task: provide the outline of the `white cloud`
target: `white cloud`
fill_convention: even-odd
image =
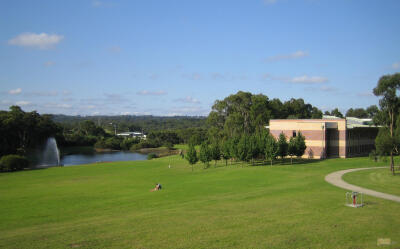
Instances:
[[[95,7],[100,7],[104,4],[100,1],[99,1],[95,0],[97,1],[92,1],[92,6]]]
[[[53,47],[57,44],[63,40],[64,36],[60,35],[43,33],[38,34],[34,33],[23,33],[13,38],[8,41],[8,44],[11,45],[26,47],[30,47],[40,49],[48,49]]]
[[[304,76],[295,77],[288,80],[289,82],[299,84],[312,84],[323,83],[328,82],[328,79],[325,77],[316,76],[312,76],[302,75]]]
[[[138,92],[135,94],[140,95],[157,95],[155,96],[161,95],[165,95],[168,93],[162,90],[156,91],[151,91],[143,90]]]
[[[17,100],[16,105],[21,106],[26,106],[31,104],[31,102],[27,101],[18,101]]]
[[[173,100],[176,102],[191,103],[195,104],[199,104],[200,102],[200,101],[190,96],[188,96],[184,98],[180,98]]]
[[[72,108],[72,105],[63,103],[47,103],[43,105],[45,106],[43,107],[50,108],[55,108],[68,109]]]
[[[400,67],[400,62],[396,62],[392,64],[392,68],[395,69],[399,69]]]
[[[264,4],[271,5],[269,4],[274,4],[278,1],[276,0],[263,0]]]
[[[38,91],[34,92],[27,93],[24,95],[28,96],[45,97],[49,97],[58,96],[58,92],[56,91]]]
[[[188,74],[184,74],[182,75],[183,77],[184,78],[192,80],[199,80],[203,79],[202,75],[198,73],[194,72],[195,73]]]
[[[290,54],[284,54],[272,56],[267,58],[267,61],[271,62],[274,61],[286,60],[295,59],[306,57],[310,54],[306,51],[302,51],[300,50]]]
[[[44,66],[48,67],[52,66],[56,64],[54,61],[48,61],[44,63]]]
[[[12,95],[17,95],[21,93],[22,91],[22,89],[20,88],[16,88],[18,89],[12,89],[7,92]]]
[[[373,91],[367,91],[365,92],[361,92],[357,94],[357,96],[362,97],[375,97],[375,95],[371,92]]]
[[[113,46],[109,48],[109,51],[113,53],[117,53],[121,52],[121,47],[119,46]]]

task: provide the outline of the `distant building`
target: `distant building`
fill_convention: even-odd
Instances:
[[[277,139],[282,131],[286,136],[288,140],[293,136],[297,135],[299,131],[305,136],[306,144],[307,148],[303,157],[310,158],[330,158],[339,157],[343,158],[367,155],[375,148],[375,141],[378,131],[378,127],[373,124],[371,119],[361,119],[348,117],[343,119],[332,116],[323,116],[323,119],[292,119],[270,120],[270,125],[266,127],[269,128],[271,134]]]
[[[123,133],[118,133],[117,136],[128,137],[133,137],[137,138],[146,139],[146,135],[144,133],[140,132],[121,132]]]

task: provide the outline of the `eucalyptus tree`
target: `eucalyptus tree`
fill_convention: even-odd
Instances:
[[[388,128],[387,130],[381,130],[381,132],[388,132],[391,139],[385,139],[385,147],[389,144],[391,149],[390,150],[390,169],[393,175],[395,174],[393,154],[397,151],[397,145],[395,137],[396,121],[399,115],[400,99],[397,93],[400,89],[400,72],[392,75],[385,75],[380,78],[376,86],[373,90],[374,95],[381,97],[379,103],[381,111],[375,118],[376,122],[380,123]],[[377,142],[377,151],[382,150],[378,147],[382,145],[382,144]],[[379,135],[377,138],[379,142]]]

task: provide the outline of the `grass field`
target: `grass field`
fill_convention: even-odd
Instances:
[[[398,243],[384,248],[400,248],[400,203],[365,196],[366,207],[356,209],[344,206],[346,191],[333,186],[324,181],[325,174],[335,171],[348,168],[384,165],[364,158],[323,160],[294,165],[266,166],[248,166],[242,168],[240,164],[224,167],[222,161],[216,168],[202,169],[202,165],[196,165],[193,173],[186,162],[176,155],[147,161],[108,163],[83,166],[61,167],[39,170],[0,174],[0,248],[197,248],[377,248],[377,238],[390,238]],[[164,190],[156,192],[148,192],[159,181]],[[389,190],[393,187],[389,185],[382,187]]]

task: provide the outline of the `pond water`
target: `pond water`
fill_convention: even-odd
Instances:
[[[87,164],[101,162],[127,161],[147,160],[147,155],[138,153],[121,151],[113,152],[92,152],[94,151],[88,152],[86,151],[81,153],[65,154],[61,156],[60,164],[64,166],[78,165],[83,164]]]

